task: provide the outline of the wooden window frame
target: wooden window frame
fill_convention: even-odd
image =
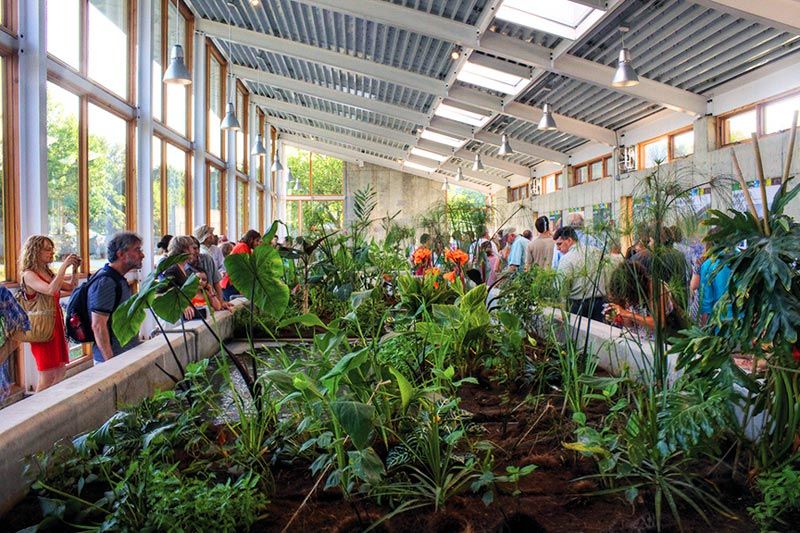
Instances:
[[[186,190],[185,197],[185,216],[187,231],[190,232],[193,227],[192,212],[192,184],[193,182],[191,161],[192,153],[165,136],[157,132],[153,132],[153,136],[158,138],[161,143],[159,171],[161,204],[161,225],[160,232],[163,236],[168,230],[168,222],[167,211],[168,207],[167,180],[167,145],[170,145],[184,153],[185,169],[184,186]]]
[[[571,186],[575,187],[576,186],[582,185],[589,182],[589,168],[588,163],[585,162],[580,164],[572,166],[572,172]],[[578,182],[578,171],[586,166],[586,180],[582,182]]]
[[[237,111],[241,113],[242,119],[240,124],[241,128],[240,132],[243,140],[243,149],[240,154],[240,147],[238,145],[238,135],[234,136],[236,146],[234,152],[236,155],[237,171],[245,174],[249,174],[249,106],[250,94],[243,82],[236,78],[235,88],[236,104]],[[241,170],[239,167],[239,155],[243,156],[241,161],[242,165]],[[240,109],[238,100],[241,94],[242,100],[242,104]]]
[[[644,141],[637,144],[637,170],[642,170],[654,167],[645,167],[645,148],[649,145],[665,140],[667,141],[667,158],[664,164],[693,155],[694,151],[686,156],[675,157],[674,152],[674,137],[694,130],[692,125],[686,127],[680,128]]]
[[[193,64],[194,52],[192,35],[194,35],[195,23],[194,16],[191,11],[182,0],[152,0],[156,2],[161,2],[161,21],[157,22],[161,33],[161,62],[162,68],[161,77],[168,66],[170,50],[169,39],[169,26],[168,22],[170,12],[174,12],[177,2],[179,14],[186,20],[186,42],[182,44],[184,51],[184,57],[185,63],[190,69]],[[185,86],[186,96],[186,130],[186,134],[182,134],[167,124],[168,93],[166,84],[160,82],[161,94],[161,121],[154,117],[154,120],[177,135],[189,139],[192,129],[193,92],[191,83]]]
[[[735,109],[716,117],[716,124],[717,144],[720,148],[725,146],[729,146],[751,142],[750,138],[732,142],[725,142],[730,137],[726,125],[727,120],[733,117],[747,113],[754,110],[756,111],[756,134],[759,138],[764,136],[780,134],[788,130],[782,130],[766,134],[765,111],[766,107],[779,101],[800,95],[800,89],[790,89],[779,94]]]
[[[206,101],[205,107],[206,111],[206,146],[210,146],[210,139],[212,134],[210,121],[208,119],[211,112],[211,92],[209,89],[211,80],[210,75],[210,68],[212,60],[216,62],[221,66],[220,73],[220,97],[219,108],[224,118],[226,112],[227,100],[227,63],[222,54],[208,37],[206,39],[206,93],[205,97]],[[226,138],[225,131],[220,129],[217,133],[220,137],[220,151],[219,158],[226,159]]]
[[[4,31],[7,33],[16,37],[18,36],[18,2],[13,0],[1,0],[3,7],[4,16],[0,23],[0,31]]]
[[[210,186],[211,172],[212,168],[216,169],[220,174],[220,227],[215,229],[217,235],[226,234],[226,170],[224,165],[220,165],[207,159],[205,167],[205,217],[206,223],[210,224],[211,218],[211,190]]]

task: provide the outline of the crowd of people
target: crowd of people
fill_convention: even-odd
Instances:
[[[123,347],[113,334],[113,312],[132,296],[131,285],[126,277],[129,272],[141,269],[145,255],[142,246],[142,237],[132,232],[119,232],[107,241],[107,263],[90,277],[83,286],[78,286],[80,257],[74,254],[66,255],[56,270],[52,266],[56,253],[53,239],[43,235],[31,235],[24,244],[20,260],[20,288],[18,300],[24,304],[42,298],[46,316],[31,316],[31,320],[46,322],[53,334],[45,340],[29,342],[38,372],[36,393],[62,381],[69,359],[68,337],[78,336],[78,342],[91,342],[94,365],[100,364],[138,345],[136,338]],[[231,243],[223,236],[217,236],[210,225],[200,225],[191,234],[179,236],[166,235],[156,244],[155,269],[162,261],[178,256],[159,275],[160,279],[169,282],[163,287],[182,286],[193,273],[199,280],[198,291],[183,311],[183,319],[190,320],[205,316],[210,309],[216,311],[231,308],[230,300],[238,294],[225,270],[224,259],[228,254],[249,253],[261,243],[261,234],[254,230],[247,231],[237,243]],[[87,320],[82,338],[71,330],[80,331],[80,311],[65,319],[60,302],[63,297],[70,297],[70,307],[85,309]]]
[[[583,216],[579,213],[572,213],[567,225],[553,224],[547,216],[538,217],[534,222],[535,233],[528,229],[519,232],[514,228],[499,230],[491,236],[487,230],[477,239],[463,248],[469,251],[468,278],[476,284],[485,283],[492,289],[517,272],[533,268],[552,269],[557,272],[570,312],[598,321],[604,321],[629,331],[641,338],[652,339],[656,326],[653,315],[659,315],[668,336],[686,327],[690,320],[706,323],[727,290],[731,270],[721,267],[697,242],[687,243],[677,226],[641,228],[634,243],[623,254],[621,244],[613,239],[598,238],[585,230]],[[409,261],[415,274],[421,274],[429,266],[439,266],[445,255],[431,240],[429,234],[423,234]],[[431,259],[422,265],[417,259],[421,251],[428,251]],[[450,247],[462,247],[461,243],[451,242]]]

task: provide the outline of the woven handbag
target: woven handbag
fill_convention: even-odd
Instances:
[[[23,280],[16,296],[17,301],[27,314],[30,322],[31,330],[20,332],[14,338],[20,342],[37,343],[50,341],[53,335],[55,323],[55,301],[53,296],[33,292],[34,296],[30,298],[27,297],[27,288]]]

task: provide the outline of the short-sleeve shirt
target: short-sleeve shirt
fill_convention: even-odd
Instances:
[[[107,272],[89,287],[87,298],[88,312],[104,315],[109,316],[108,325],[112,351],[115,356],[138,344],[138,340],[134,339],[123,348],[113,334],[112,323],[112,315],[115,309],[123,302],[130,298],[132,293],[126,279],[113,268],[107,264],[102,268]],[[94,358],[96,362],[102,362],[103,358],[96,343],[93,347]],[[117,286],[121,287],[119,303],[116,303]]]
[[[552,238],[539,236],[528,244],[526,254],[526,265],[535,264],[542,268],[550,268],[553,262],[554,242]]]
[[[518,235],[513,241],[508,259],[508,264],[520,267],[524,266],[527,247],[530,241],[526,238],[520,235]]]
[[[198,257],[198,266],[196,267],[190,264],[188,265],[188,269],[193,272],[197,272],[198,269],[203,271],[206,274],[209,285],[214,286],[221,281],[220,271],[216,267],[214,259],[209,254],[201,253]]]

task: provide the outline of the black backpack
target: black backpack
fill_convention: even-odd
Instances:
[[[67,338],[76,343],[87,343],[95,341],[91,323],[91,318],[88,306],[88,294],[90,286],[101,278],[109,276],[106,267],[98,271],[85,283],[79,286],[71,295],[67,305],[65,319],[65,330]],[[115,280],[115,288],[116,292],[114,308],[116,309],[120,303],[122,290],[120,283]],[[109,318],[109,328],[111,324]]]

